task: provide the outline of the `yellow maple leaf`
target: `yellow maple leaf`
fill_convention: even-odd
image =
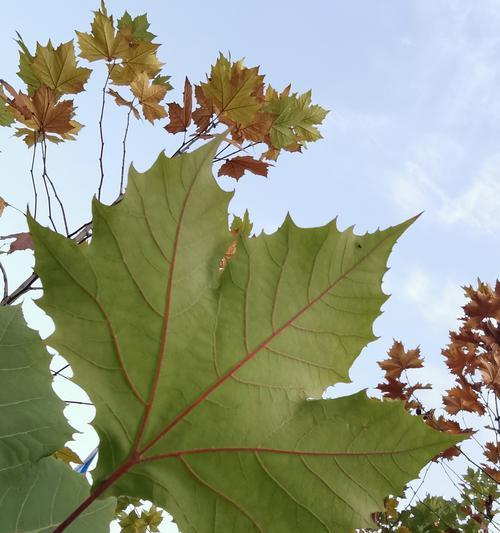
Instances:
[[[212,66],[210,76],[207,82],[201,84],[204,95],[209,104],[213,105],[218,113],[233,121],[245,125],[251,123],[262,106],[263,96],[263,76],[259,74],[259,67],[249,68],[244,67],[242,61],[238,61],[233,64],[221,54],[216,63]]]
[[[69,465],[70,462],[78,464],[82,464],[83,462],[77,454],[72,450],[68,447],[64,447],[60,450],[54,452],[54,458],[61,460]]]
[[[43,46],[37,43],[36,53],[32,65],[32,70],[42,84],[60,93],[74,94],[83,91],[84,85],[90,76],[91,70],[87,68],[77,66],[74,49],[73,40],[61,44],[55,50],[50,40],[47,45]]]
[[[76,31],[80,49],[80,57],[87,59],[89,61],[95,61],[103,59],[109,62],[115,59],[121,58],[128,53],[129,45],[127,40],[121,32],[116,32],[114,26],[113,17],[99,10],[94,12],[94,19],[91,25],[91,33],[88,33]]]
[[[123,63],[116,65],[109,65],[110,73],[110,77],[113,83],[117,85],[128,85],[134,81],[141,73],[146,73],[150,79],[156,76],[160,71],[163,65],[156,56],[156,52],[160,45],[144,41],[139,41],[128,48],[127,52],[123,57]]]
[[[160,103],[163,99],[167,91],[167,86],[162,84],[151,84],[149,79],[146,73],[141,73],[130,85],[131,91],[138,100],[142,107],[145,119],[153,123],[154,120],[163,118],[167,116],[167,113],[165,109]]]

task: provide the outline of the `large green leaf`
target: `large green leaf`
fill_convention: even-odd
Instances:
[[[53,393],[48,365],[49,356],[37,334],[26,326],[19,305],[0,308],[0,533],[49,532],[89,495],[89,486],[84,476],[72,471],[65,463],[49,456],[62,447],[72,434],[62,412],[64,403]],[[107,532],[114,508],[114,498],[109,498],[93,505],[73,524],[72,533]]]
[[[275,234],[249,238],[240,235],[235,253],[220,276],[219,263],[231,241],[227,226],[227,205],[232,195],[218,188],[210,169],[218,145],[215,141],[191,153],[169,159],[162,154],[150,170],[142,174],[131,169],[127,194],[119,206],[109,207],[93,202],[94,234],[90,245],[79,246],[31,221],[37,271],[45,285],[40,305],[55,320],[56,330],[48,342],[72,362],[76,380],[88,391],[97,408],[95,424],[101,440],[96,486],[115,471],[109,492],[150,499],[170,511],[184,533],[223,531],[279,533],[325,531],[340,532],[371,524],[370,512],[383,509],[383,496],[398,493],[433,455],[459,441],[459,437],[440,434],[405,412],[401,404],[368,399],[364,393],[336,400],[319,400],[326,385],[349,381],[348,369],[365,345],[374,338],[371,326],[386,298],[380,287],[390,249],[409,223],[359,237],[350,229],[340,233],[334,221],[320,228],[300,229],[289,217]]]
[[[48,456],[34,464],[27,465],[16,472],[16,477],[7,482],[0,473],[0,533],[51,533],[57,525],[89,495],[89,485],[84,475],[72,471],[64,462]],[[110,523],[114,516],[115,498],[107,498],[95,502],[81,514],[77,520],[65,531],[69,533],[108,533]]]
[[[49,370],[49,355],[37,333],[26,326],[20,306],[5,306],[0,309],[0,447],[0,472],[4,475],[29,463],[35,462],[61,448],[71,437],[71,432],[63,413],[64,404],[55,394],[51,386],[51,378]]]

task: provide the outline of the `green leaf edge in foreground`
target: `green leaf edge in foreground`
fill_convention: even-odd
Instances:
[[[49,533],[79,504],[88,497],[90,488],[85,476],[75,472],[63,462],[51,457],[54,452],[62,448],[71,435],[71,431],[63,415],[64,404],[52,390],[49,368],[50,357],[37,333],[29,328],[25,323],[20,306],[1,306],[0,311],[0,519],[0,533]],[[107,498],[90,506],[67,531],[74,533],[108,533],[115,505],[115,498]]]
[[[71,362],[76,380],[88,393],[98,409],[94,424],[101,440],[93,499],[105,493],[150,499],[171,513],[183,533],[221,531],[280,533],[322,531],[339,532],[372,525],[370,513],[383,509],[384,496],[398,493],[433,456],[462,439],[437,432],[404,411],[402,404],[369,399],[364,392],[347,398],[320,400],[322,391],[330,384],[349,381],[348,370],[364,346],[375,338],[371,327],[386,298],[380,287],[393,244],[414,219],[386,230],[358,237],[351,229],[339,232],[334,221],[320,228],[299,229],[289,216],[277,233],[250,238],[239,235],[236,252],[221,275],[218,265],[233,238],[228,232],[227,205],[232,195],[221,190],[212,175],[212,161],[219,143],[218,139],[190,153],[168,159],[163,153],[149,170],[141,174],[131,168],[127,192],[122,202],[112,207],[93,202],[94,230],[91,244],[79,246],[30,220],[35,247],[36,267],[45,289],[38,303],[53,319],[57,330],[47,341]]]

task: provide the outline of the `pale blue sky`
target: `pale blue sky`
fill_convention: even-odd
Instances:
[[[176,90],[166,97],[168,102],[178,97],[185,74],[194,82],[201,80],[219,51],[230,52],[234,58],[245,57],[249,66],[260,64],[269,82],[280,89],[291,81],[296,91],[313,90],[313,100],[331,111],[322,129],[324,140],[314,144],[303,155],[284,154],[266,178],[250,175],[239,181],[232,207],[237,214],[248,208],[257,229],[275,230],[288,209],[299,226],[320,225],[338,215],[341,228],[355,223],[359,232],[392,225],[421,211],[426,211],[396,246],[384,284],[392,294],[374,328],[381,339],[367,348],[352,369],[353,386],[339,386],[337,394],[375,385],[382,376],[375,361],[382,359],[394,336],[411,347],[420,344],[429,366],[417,378],[443,387],[448,381],[439,353],[447,341],[448,329],[456,327],[462,301],[460,285],[474,283],[477,276],[492,283],[499,275],[500,251],[500,0],[414,0],[274,2],[255,0],[250,4],[146,0],[142,2],[108,0],[108,10],[118,16],[126,9],[135,15],[147,11],[161,46],[160,56]],[[89,84],[89,92],[77,95],[78,119],[86,125],[77,143],[50,148],[49,170],[70,210],[72,228],[87,220],[98,177],[97,97],[105,75],[102,65]],[[21,6],[13,1],[2,6],[0,76],[16,86],[17,48],[13,38],[17,29],[30,47],[51,37],[55,44],[73,38],[73,29],[86,31],[98,1],[26,0]],[[25,206],[30,197],[30,152],[3,128],[0,132],[1,195],[14,205]],[[162,148],[171,153],[182,139],[167,135],[160,126],[133,123],[128,152],[139,170],[148,167]],[[105,123],[107,174],[115,178],[104,191],[107,201],[116,196],[121,140],[126,111],[109,105]],[[12,287],[25,276],[30,259],[27,251],[8,261]],[[1,235],[20,230],[20,217],[7,212],[0,221]],[[448,481],[439,467],[432,468],[428,487],[447,491]],[[225,188],[235,186],[229,179],[220,182]]]

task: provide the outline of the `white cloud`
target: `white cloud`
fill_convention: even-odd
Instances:
[[[487,232],[500,232],[500,154],[485,162],[482,170],[463,193],[447,201],[440,209],[438,215],[443,221],[449,224],[463,222],[469,226]]]
[[[430,207],[433,203],[445,201],[446,197],[442,189],[438,187],[420,163],[416,161],[407,161],[403,172],[398,175],[393,182],[392,195],[393,200],[405,215],[414,214]]]
[[[462,313],[461,306],[464,305],[464,298],[463,291],[457,283],[449,281],[444,282],[433,279],[422,269],[416,269],[412,271],[407,279],[402,291],[403,296],[417,305],[423,317],[428,321],[441,327],[443,324],[450,328],[453,327],[457,319]]]
[[[421,211],[426,209],[428,215],[435,217],[439,222],[446,224],[459,224],[486,233],[500,232],[500,154],[495,154],[484,161],[476,175],[470,179],[464,189],[457,194],[451,190],[451,183],[445,188],[439,184],[439,170],[432,173],[427,172],[424,166],[426,162],[418,159],[406,162],[404,169],[393,181],[392,192],[392,198],[401,211],[406,215]],[[433,166],[427,161],[427,166]]]

